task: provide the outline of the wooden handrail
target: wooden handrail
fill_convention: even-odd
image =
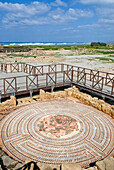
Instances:
[[[35,66],[30,64],[24,63],[0,63],[0,71],[3,71],[7,73],[10,72],[12,73],[16,71],[17,72],[23,72],[28,73],[28,75],[22,76],[16,76],[4,78],[0,78],[0,81],[4,83],[1,84],[3,84],[0,88],[2,88],[4,92],[4,96],[10,88],[16,91],[17,93],[18,89],[19,88],[17,88],[19,84],[17,80],[20,78],[22,79],[26,79],[25,85],[23,86],[27,88],[24,90],[29,90],[29,87],[33,84],[38,91],[39,85],[38,87],[39,77],[45,76],[44,77],[46,78],[41,80],[43,81],[41,82],[45,81],[45,85],[46,87],[51,84],[49,83],[52,81],[55,86],[56,86],[59,79],[58,75],[60,74],[63,75],[61,84],[62,83],[64,85],[68,83],[68,81],[71,85],[72,83],[77,84],[81,84],[85,86],[85,89],[90,83],[94,90],[96,89],[97,91],[102,92],[107,88],[105,87],[109,88],[109,92],[106,93],[110,93],[113,98],[114,90],[114,74],[97,70],[94,70],[86,68],[76,66],[65,64],[59,64],[41,65]],[[8,84],[7,88],[6,85],[6,84]]]

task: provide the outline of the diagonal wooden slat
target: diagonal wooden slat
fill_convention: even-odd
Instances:
[[[6,88],[8,89],[5,89],[5,94],[9,89],[11,86],[13,90],[14,89],[15,92],[16,90],[16,81],[15,84],[15,88],[12,84],[16,79],[14,77],[10,83],[7,79],[4,79],[5,82],[3,82],[8,84],[10,85]]]
[[[39,76],[34,76],[33,80],[28,76],[27,78],[31,81],[29,85],[28,84],[28,89],[33,83],[34,85],[35,86],[38,88],[38,82],[36,83],[33,81]],[[37,81],[37,80],[36,79],[36,81]]]
[[[93,81],[93,83],[92,83],[92,88],[95,88],[98,85],[99,86],[99,90],[102,91],[103,88],[103,81],[104,81],[104,78],[102,77],[98,81]],[[100,85],[102,85],[100,86]],[[101,83],[101,84],[100,84]]]

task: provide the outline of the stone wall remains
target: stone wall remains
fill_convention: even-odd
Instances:
[[[39,101],[48,100],[54,98],[58,98],[58,97],[62,98],[71,97],[78,99],[81,103],[91,106],[107,114],[113,118],[114,118],[114,105],[111,105],[107,103],[103,100],[99,99],[96,97],[92,97],[91,95],[84,93],[80,92],[79,89],[74,86],[73,87],[66,89],[63,91],[59,91],[51,93],[49,92],[45,92],[45,91],[41,89],[40,92],[40,94],[32,97],[33,98],[28,97],[15,100],[17,99],[13,96],[10,97],[10,100],[8,100],[2,103],[0,103],[0,112],[11,108],[12,107],[16,107],[16,102],[18,107],[19,106],[20,106],[28,104]]]

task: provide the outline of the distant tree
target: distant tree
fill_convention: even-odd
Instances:
[[[98,46],[106,46],[106,43],[98,42],[91,42],[91,46],[93,47]]]
[[[101,46],[106,46],[106,43],[100,43]]]

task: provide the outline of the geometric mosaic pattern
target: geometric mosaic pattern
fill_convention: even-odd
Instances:
[[[78,163],[83,167],[87,167],[90,163],[95,161],[100,160],[108,156],[114,156],[113,148],[114,144],[113,141],[114,129],[113,127],[114,123],[112,118],[105,114],[91,107],[76,102],[69,99],[57,99],[55,100],[43,101],[28,105],[20,108],[14,111],[8,115],[1,121],[0,134],[1,139],[3,146],[3,150],[15,159],[21,162],[25,162],[27,160],[32,160],[36,162],[47,163],[51,164],[74,163]]]

